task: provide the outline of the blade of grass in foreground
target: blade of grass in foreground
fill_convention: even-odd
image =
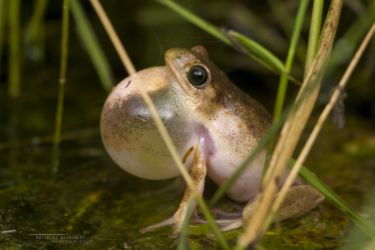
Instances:
[[[110,65],[100,45],[93,29],[88,19],[86,14],[83,10],[81,4],[79,0],[71,0],[71,7],[72,15],[75,21],[78,36],[81,40],[83,45],[84,45],[101,81],[103,88],[108,91],[112,90],[113,84],[113,75],[111,71]]]
[[[285,65],[285,71],[281,75],[279,83],[276,101],[274,109],[273,118],[274,122],[279,120],[281,115],[284,104],[285,96],[287,91],[288,81],[288,76],[291,70],[297,45],[299,39],[303,24],[306,12],[308,6],[309,0],[301,0],[295,21],[291,40]]]
[[[235,31],[230,30],[226,34],[231,38],[232,44],[231,46],[242,51],[250,57],[273,72],[280,73],[285,72],[285,68],[282,62],[268,50],[253,40]]]
[[[194,201],[190,198],[188,202],[187,203],[187,208],[186,217],[184,218],[180,233],[178,245],[177,250],[187,250],[189,249],[188,242],[189,226],[192,213],[192,204]]]
[[[137,88],[147,106],[158,130],[171,155],[187,185],[191,189],[193,196],[196,200],[212,231],[215,235],[222,249],[230,249],[228,243],[214,219],[205,201],[198,191],[192,179],[184,165],[170,136],[153,103],[151,98],[143,88]],[[124,66],[130,75],[136,73],[135,68],[117,34],[112,24],[105,11],[98,0],[90,0],[91,3],[111,40]]]
[[[313,3],[313,8],[311,18],[308,43],[307,52],[305,63],[305,72],[304,74],[306,77],[309,70],[317,51],[319,44],[319,40],[321,28],[321,24],[323,12],[324,2],[323,0],[314,0]]]
[[[365,50],[375,31],[375,23],[362,42],[346,70],[332,94],[329,101],[320,115],[304,146],[302,148],[281,189],[278,194],[272,207],[272,214],[275,214],[280,207],[283,201],[287,195],[289,189],[292,185],[296,178],[301,168],[303,163],[311,150],[322,128],[324,123],[333,109],[335,104],[340,97],[342,91],[346,86],[354,70]],[[373,232],[375,232],[375,230],[367,232],[365,227],[364,232],[370,235],[374,236]],[[359,218],[354,217],[354,221]],[[361,226],[360,222],[358,226]],[[366,228],[369,230],[372,228]]]
[[[333,203],[342,211],[350,217],[353,222],[357,225],[359,229],[371,237],[375,239],[375,228],[370,224],[361,216],[349,205],[338,195],[328,186],[323,182],[313,173],[305,167],[302,167],[299,173],[305,179],[313,186],[318,190],[329,200]],[[295,162],[293,159],[291,162],[291,166],[293,166]]]
[[[318,190],[329,200],[337,207],[349,216],[349,217],[358,227],[362,231],[366,234],[374,237],[375,233],[375,229],[349,205],[337,194],[331,189],[312,172],[305,167],[302,167],[299,173],[305,180]],[[240,174],[244,171],[249,162],[255,159],[258,153],[266,147],[278,130],[282,125],[288,112],[284,112],[284,114],[278,122],[273,124],[273,125],[257,146],[249,155],[233,175],[225,182],[224,182],[216,192],[210,202],[211,206],[215,204],[220,198],[224,196],[226,192],[231,186],[235,181]],[[293,166],[296,161],[292,160],[290,165]]]
[[[171,0],[155,0],[164,5],[172,10],[188,21],[202,29],[216,38],[220,40],[226,44],[236,49],[238,48],[224,33],[220,31],[220,29],[208,22],[194,14],[175,2]],[[247,49],[248,53],[256,58],[258,62],[260,61],[262,65],[267,65],[267,68],[272,69],[279,73],[283,72],[285,70],[282,62],[272,53],[264,47],[255,41],[247,37],[236,32],[232,32],[233,36]]]
[[[295,110],[287,119],[281,131],[280,136],[273,152],[267,172],[264,179],[263,189],[255,204],[254,212],[248,221],[248,226],[240,237],[237,243],[237,249],[243,249],[251,244],[255,244],[256,240],[267,230],[268,221],[271,215],[271,210],[278,188],[277,184],[279,179],[283,176],[299,140],[314,107],[319,93],[321,82],[330,54],[337,28],[343,2],[342,0],[333,0],[329,8],[323,31],[321,36],[321,40],[317,55],[306,78],[304,79],[303,84],[298,93],[296,101],[303,100],[300,105],[294,107]]]

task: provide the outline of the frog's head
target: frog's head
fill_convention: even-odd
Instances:
[[[177,149],[182,158],[198,140],[199,134],[208,136],[208,132],[202,125],[202,117],[215,114],[215,110],[219,108],[218,99],[223,92],[225,87],[226,76],[208,59],[207,51],[201,46],[196,46],[190,50],[184,49],[169,49],[165,55],[166,66],[148,68],[140,71],[124,80],[116,86],[107,99],[102,110],[101,121],[101,134],[104,145],[112,159],[126,171],[136,176],[148,179],[167,179],[180,174],[161,138],[148,109],[140,95],[139,88],[141,88],[149,94],[152,99],[159,114],[167,128]]]
[[[220,109],[223,102],[222,97],[225,92],[233,87],[233,85],[229,86],[228,87],[229,81],[227,77],[209,58],[207,50],[202,46],[194,46],[191,50],[176,48],[170,49],[166,52],[165,57],[166,64],[169,67],[181,88],[184,90],[184,95],[189,99],[192,106],[203,115],[213,115],[217,109]]]

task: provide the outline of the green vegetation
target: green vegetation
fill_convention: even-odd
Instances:
[[[0,222],[0,244],[10,248],[18,246],[46,248],[57,246],[53,241],[37,241],[30,236],[33,232],[52,233],[84,234],[85,239],[102,248],[116,248],[125,247],[177,249],[216,248],[230,249],[243,234],[242,230],[226,233],[221,232],[210,209],[217,206],[232,211],[235,203],[224,198],[227,191],[258,153],[268,149],[272,157],[272,150],[280,137],[280,132],[312,95],[316,100],[321,83],[323,94],[327,92],[328,84],[335,84],[366,34],[375,21],[375,2],[348,1],[341,15],[339,34],[333,45],[332,55],[326,54],[320,57],[331,58],[328,64],[324,59],[318,73],[309,86],[305,85],[311,70],[320,58],[317,54],[322,43],[322,22],[327,19],[328,2],[303,0],[286,3],[276,0],[268,1],[267,10],[260,6],[251,11],[260,16],[263,27],[275,32],[278,41],[284,41],[287,46],[283,50],[267,44],[251,31],[229,20],[242,12],[231,13],[229,6],[235,5],[245,13],[249,3],[232,3],[232,1],[204,2],[191,1],[190,5],[171,0],[150,1],[146,4],[136,3],[131,8],[125,3],[118,3],[125,13],[120,16],[117,4],[102,1],[119,34],[127,43],[127,49],[139,68],[154,66],[162,61],[163,50],[170,46],[183,47],[202,42],[210,45],[209,50],[220,51],[217,60],[229,69],[238,68],[241,74],[254,75],[258,78],[268,78],[263,82],[280,82],[266,87],[275,89],[276,98],[265,98],[274,109],[272,126],[258,145],[247,157],[232,177],[211,194],[209,202],[198,196],[199,211],[207,221],[207,225],[190,226],[188,219],[184,221],[180,237],[171,240],[165,230],[147,235],[140,234],[137,230],[160,219],[164,219],[174,211],[180,198],[178,184],[167,181],[155,183],[130,177],[117,168],[107,159],[100,141],[98,123],[102,103],[114,84],[125,76],[90,3],[78,0],[63,0],[62,7],[47,0],[36,0],[28,3],[17,0],[8,1],[0,0],[0,83],[7,82],[0,90],[2,105],[0,112],[0,165],[5,166],[0,172]],[[304,217],[286,222],[258,233],[260,246],[266,249],[312,249],[335,248],[340,247],[349,224],[348,217],[357,229],[348,239],[364,249],[371,249],[375,235],[373,212],[368,212],[372,217],[366,218],[359,212],[362,204],[373,204],[373,197],[365,194],[375,178],[371,164],[375,151],[371,129],[367,123],[373,123],[373,104],[368,101],[357,105],[368,105],[364,112],[369,117],[357,122],[357,109],[349,107],[349,131],[339,132],[327,125],[330,135],[325,134],[315,148],[322,156],[313,155],[298,174],[323,194],[328,201]],[[356,98],[351,104],[362,99],[371,100],[374,88],[363,83],[374,76],[374,60],[367,58],[352,77],[361,80],[352,87],[349,83],[348,92]],[[304,135],[298,135],[299,146],[303,146],[303,139],[311,130],[308,125]],[[278,6],[282,6],[279,17],[274,17]],[[311,109],[320,107],[314,99]],[[265,172],[264,191],[269,176]],[[325,234],[331,235],[332,239],[323,238]],[[333,167],[335,172],[321,166]],[[296,158],[299,152],[295,149],[293,153]],[[150,12],[150,21],[144,16]],[[372,42],[369,53],[375,49]],[[340,112],[336,106],[334,115]],[[212,232],[216,237],[208,237]],[[52,160],[49,156],[52,147]],[[238,249],[245,247],[237,244]],[[269,220],[263,224],[269,226]]]

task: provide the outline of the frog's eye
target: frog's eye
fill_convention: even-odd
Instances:
[[[190,83],[195,87],[202,87],[207,81],[209,76],[207,71],[203,66],[199,65],[195,65],[191,67],[190,68],[187,73],[187,78]]]

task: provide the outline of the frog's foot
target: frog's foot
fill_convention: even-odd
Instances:
[[[196,202],[193,198],[193,192],[188,188],[186,188],[184,195],[178,209],[173,216],[165,220],[153,225],[146,227],[141,230],[142,233],[150,232],[163,227],[169,226],[173,226],[173,231],[170,237],[176,237],[180,232],[184,221],[190,217],[189,223],[191,221],[200,221],[197,217],[196,208]],[[193,163],[192,168],[190,174],[197,191],[201,196],[203,192],[206,174],[206,160],[201,144],[197,143],[193,157]],[[189,210],[192,211],[191,216],[188,212]]]
[[[324,200],[324,196],[318,191],[310,185],[298,185],[290,188],[282,204],[278,210],[275,218],[277,221],[281,221],[287,219],[301,216],[314,208],[320,203]],[[255,206],[255,201],[247,204],[243,211],[243,221],[247,222],[253,213]]]
[[[242,218],[236,218],[238,219],[233,219],[218,221],[216,222],[218,223],[221,230],[223,232],[234,230],[242,227],[243,226],[243,222]]]
[[[234,208],[237,211],[231,212],[227,212],[222,210],[218,208],[215,208],[211,209],[211,211],[213,215],[217,220],[218,221],[222,221],[238,219],[242,217],[242,214],[243,208],[239,206]]]
[[[179,214],[180,211],[177,211],[173,216],[167,219],[160,222],[146,227],[140,230],[141,233],[147,233],[152,232],[161,228],[170,226],[174,229],[172,229],[172,233],[169,236],[172,238],[176,238],[180,232],[184,218],[185,218],[186,214]],[[194,216],[192,216],[191,221],[195,221]]]
[[[223,232],[236,229],[241,227],[243,225],[242,216],[242,209],[241,207],[241,211],[231,212],[226,212],[219,209],[215,209],[211,210],[212,213],[216,219],[215,221],[216,223]],[[198,216],[192,218],[191,223],[194,224],[207,224],[207,221]]]
[[[145,233],[152,232],[160,228],[168,226],[175,225],[176,223],[175,215],[165,220],[160,222],[146,227],[141,229],[140,231],[141,233]]]
[[[215,220],[216,223],[221,230],[223,232],[224,232],[237,229],[243,226],[243,221],[241,217],[240,218],[234,219],[223,219]],[[190,222],[193,224],[207,224],[208,222],[206,220],[199,218],[196,220]]]
[[[276,215],[276,220],[280,221],[285,219],[297,217],[301,216],[318,206],[324,199],[324,196],[318,191],[310,185],[298,185],[290,188],[285,198]]]
[[[146,227],[140,230],[141,233],[145,233],[152,232],[161,228],[171,226],[173,229],[172,234],[171,232],[170,237],[174,238],[177,237],[180,231],[183,221],[187,215],[185,214],[186,210],[183,209],[186,207],[182,207],[184,208],[179,209],[174,215],[167,219],[155,224]],[[198,215],[195,210],[195,212],[193,212],[191,216],[190,221],[192,224],[203,224],[203,221]]]

